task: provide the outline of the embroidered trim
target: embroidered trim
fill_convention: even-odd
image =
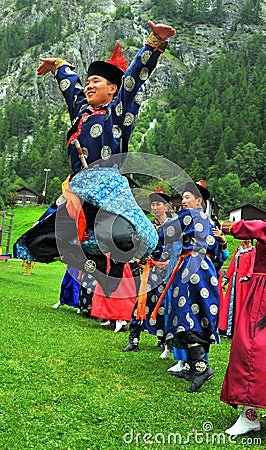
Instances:
[[[73,141],[79,137],[81,133],[84,119],[82,118],[85,118],[89,116],[89,114],[87,113],[83,113],[80,119],[78,124],[78,128],[76,132],[72,135],[70,137],[68,140],[67,144],[70,145],[72,142]]]
[[[164,52],[167,47],[168,43],[168,41],[166,40],[162,40],[154,35],[155,34],[151,33],[148,38],[146,42],[146,44],[151,46],[155,48],[161,52],[162,53]]]

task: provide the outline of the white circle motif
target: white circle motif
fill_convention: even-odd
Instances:
[[[149,60],[152,54],[152,52],[148,50],[144,51],[141,55],[141,61],[143,65],[147,64],[147,63]]]
[[[164,333],[164,331],[160,329],[158,329],[156,333],[156,336],[159,337],[163,337]]]
[[[117,116],[121,116],[123,113],[123,106],[122,102],[120,102],[116,105],[115,109],[116,113]]]
[[[89,153],[87,148],[86,147],[82,147],[82,152],[86,159],[88,157]]]
[[[209,266],[205,260],[202,260],[200,264],[201,268],[205,270],[208,270]]]
[[[178,301],[178,307],[183,307],[186,303],[186,298],[183,296],[181,296]]]
[[[174,236],[175,232],[175,228],[173,226],[169,226],[166,231],[167,236],[172,237]]]
[[[200,294],[202,298],[208,298],[209,296],[209,292],[207,288],[203,288],[200,290]]]
[[[66,79],[63,79],[59,84],[60,90],[63,92],[67,90],[69,88],[70,84],[70,80]]]
[[[134,122],[134,115],[131,113],[127,112],[125,116],[123,124],[126,126],[131,126]]]
[[[195,226],[196,231],[201,232],[202,232],[204,228],[202,224],[200,223],[196,223]]]
[[[104,146],[101,150],[101,157],[104,161],[105,160],[109,159],[112,153],[112,151],[110,147],[108,146]]]
[[[190,282],[193,284],[198,284],[200,280],[200,278],[198,274],[192,274],[190,278]]]
[[[188,226],[191,222],[192,220],[191,216],[187,215],[185,217],[184,215],[183,221],[184,225]]]
[[[83,88],[81,84],[77,82],[75,85],[75,88],[80,90],[84,89]]]
[[[65,72],[69,74],[70,74],[74,73],[72,69],[70,67],[66,67]],[[82,85],[81,88],[82,89],[83,89]]]
[[[162,293],[164,289],[164,286],[162,285],[161,284],[158,288],[159,293]]]
[[[186,319],[188,322],[191,330],[194,326],[194,320],[191,318],[189,313],[187,313],[186,315]]]
[[[178,295],[179,291],[179,287],[175,287],[173,291],[173,296],[175,299]]]
[[[218,281],[216,277],[214,276],[212,276],[210,280],[210,281],[213,286],[217,286],[218,285]]]
[[[93,273],[96,269],[96,265],[95,261],[91,260],[87,260],[85,264],[84,263],[84,268],[86,272]]]
[[[143,93],[141,90],[139,93],[138,91],[134,99],[136,104],[138,105],[142,105],[141,104],[143,100]]]
[[[193,237],[190,238],[190,243],[192,246],[196,246],[197,242],[195,238]]]
[[[166,337],[166,340],[173,339],[174,337],[175,336],[171,333],[168,333]]]
[[[111,108],[109,107],[108,106],[106,110],[105,121],[107,121],[111,115]]]
[[[208,245],[213,245],[215,243],[215,239],[214,236],[210,235],[209,234],[206,238],[206,241]]]
[[[100,124],[94,124],[90,129],[90,136],[93,138],[97,138],[102,135],[103,129],[101,124]]]
[[[148,79],[149,73],[149,69],[147,67],[143,67],[140,72],[139,74],[139,78],[144,81]]]
[[[135,79],[131,76],[127,76],[124,80],[124,84],[125,90],[130,92],[134,89],[135,83]]]
[[[199,313],[200,309],[198,304],[197,303],[193,303],[191,307],[192,313],[196,315],[197,314]]]
[[[173,326],[176,327],[178,323],[178,318],[176,315],[173,319]]]
[[[114,125],[112,129],[112,131],[114,138],[118,138],[121,137],[122,133],[122,131],[118,125]]]
[[[189,275],[189,270],[186,268],[185,268],[182,273],[182,279],[186,277],[187,277],[188,273]]]
[[[210,306],[210,310],[211,314],[215,316],[215,314],[216,316],[218,312],[218,308],[217,305],[213,304],[211,305]]]

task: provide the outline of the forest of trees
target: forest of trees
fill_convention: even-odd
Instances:
[[[186,75],[185,83],[181,85],[178,77],[173,76],[171,85],[168,91],[162,93],[162,99],[148,101],[142,110],[130,143],[129,151],[149,153],[162,156],[178,165],[194,179],[205,179],[212,194],[222,207],[225,215],[227,210],[244,203],[249,202],[266,209],[266,129],[265,117],[266,63],[265,36],[258,34],[236,52],[225,52],[213,62],[202,67],[197,67]],[[14,203],[16,189],[25,185],[41,193],[44,185],[45,168],[50,168],[48,190],[48,198],[53,199],[60,194],[62,182],[69,173],[69,164],[66,152],[66,133],[69,126],[68,114],[63,99],[61,106],[55,108],[52,115],[44,105],[34,106],[31,98],[25,98],[20,101],[12,101],[0,108],[0,210]],[[5,72],[10,56],[14,56],[28,46],[48,44],[55,34],[58,38],[64,32],[60,14],[55,10],[54,14],[29,27],[29,32],[20,40],[19,23],[15,23],[10,27],[0,31],[0,48],[1,52],[0,73]],[[194,21],[200,20],[199,14],[210,10],[210,0],[186,0],[181,12],[184,19]],[[260,0],[246,0],[240,13],[240,20],[259,22],[261,6]],[[223,12],[223,1],[216,0],[211,17],[205,15],[206,20],[218,23]],[[121,7],[116,10],[117,18],[125,16],[130,18],[130,7]],[[155,0],[152,5],[160,18],[160,9],[166,3]],[[31,5],[31,0],[17,0],[17,7],[26,8]],[[176,13],[176,2],[168,1],[168,12]],[[147,185],[147,181],[140,176],[139,181]],[[149,122],[155,125],[147,130]],[[154,179],[149,181],[154,187]],[[19,42],[12,40],[15,36]],[[56,28],[56,34],[52,32]]]
[[[263,45],[265,37],[258,35],[249,41],[248,46],[244,46],[236,53],[227,52],[210,65],[198,68],[188,74],[184,85],[180,86],[178,79],[174,77],[167,96],[169,105],[165,111],[165,106],[159,107],[156,101],[150,102],[140,118],[131,142],[131,150],[139,148],[139,151],[161,155],[181,166],[194,180],[205,178],[213,195],[226,210],[245,202],[250,202],[266,209],[266,129],[265,125],[266,63],[266,53]],[[155,117],[156,125],[145,135],[146,128],[145,123]],[[145,136],[140,145],[137,144],[143,134]]]
[[[224,0],[184,0],[182,4],[182,8],[178,9],[175,0],[167,0],[167,6],[163,0],[153,0],[153,12],[156,17],[160,16],[170,18],[176,16],[177,12],[181,13],[179,18],[183,21],[188,21],[194,23],[202,23],[220,25],[223,23],[225,9],[224,4]],[[261,24],[261,17],[262,7],[261,0],[245,0],[239,14],[239,23],[248,24]]]

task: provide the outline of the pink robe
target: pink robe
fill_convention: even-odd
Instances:
[[[242,306],[242,311],[236,326],[232,342],[229,362],[223,384],[221,394],[221,400],[235,407],[238,405],[243,405],[266,408],[266,390],[265,386],[266,372],[266,327],[261,330],[257,327],[257,323],[266,315],[266,221],[254,220],[252,221],[242,221],[238,222],[233,226],[231,231],[235,238],[242,239],[257,239],[256,248],[256,253],[253,271],[249,284],[249,290]]]

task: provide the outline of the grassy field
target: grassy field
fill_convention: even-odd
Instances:
[[[200,392],[193,394],[185,393],[189,383],[168,375],[167,368],[174,364],[173,359],[163,360],[159,358],[160,350],[156,348],[156,337],[142,333],[139,353],[123,353],[119,350],[128,342],[128,332],[114,333],[93,320],[76,314],[76,310],[67,306],[54,310],[51,306],[58,301],[60,285],[64,272],[64,266],[58,262],[49,265],[37,264],[30,276],[24,278],[20,260],[0,261],[1,345],[0,365],[0,450],[24,450],[28,449],[43,450],[126,450],[145,449],[150,450],[173,449],[266,449],[265,428],[262,418],[262,432],[230,440],[223,433],[226,428],[233,424],[239,413],[220,401],[220,391],[228,360],[231,341],[223,338],[220,345],[211,347],[210,363],[216,372],[215,377],[203,386]],[[25,222],[31,225],[41,214],[39,210],[24,208],[15,212],[13,242],[25,227]]]

